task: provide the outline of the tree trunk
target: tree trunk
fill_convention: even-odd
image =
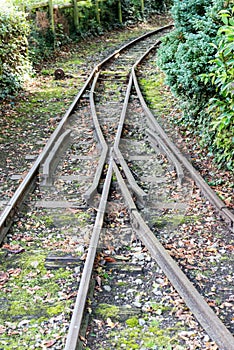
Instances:
[[[53,0],[48,0],[49,11],[50,19],[50,24],[52,32],[55,34],[55,30],[54,19],[53,4]]]
[[[99,25],[101,23],[100,16],[100,15],[99,0],[95,0],[96,14],[96,18]]]
[[[144,16],[144,0],[141,0],[141,7],[142,19]]]
[[[74,25],[76,30],[80,29],[79,28],[79,13],[78,9],[77,0],[73,0],[73,9]]]
[[[122,11],[121,4],[121,0],[118,0],[118,12],[119,22],[122,24],[123,23],[122,18]]]

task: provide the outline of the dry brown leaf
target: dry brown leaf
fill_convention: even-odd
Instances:
[[[0,284],[3,284],[7,282],[9,278],[9,274],[3,271],[0,271]]]
[[[113,321],[109,318],[107,318],[107,324],[112,330],[116,325],[116,323],[112,322]]]
[[[107,256],[103,258],[105,259],[104,260],[107,262],[116,262],[116,260],[114,258]]]
[[[2,325],[0,325],[0,334],[2,334],[6,331],[6,327]]]
[[[101,287],[101,277],[100,276],[96,276],[96,280],[98,284],[99,287]]]
[[[7,272],[10,273],[8,274],[14,277],[18,276],[21,272],[22,270],[20,268],[16,268],[16,269],[11,268],[10,270],[9,268]]]
[[[44,343],[45,347],[48,348],[52,347],[56,342],[57,340],[52,339],[54,340],[49,340]]]
[[[86,338],[81,335],[79,335],[79,339],[83,342],[86,342],[87,341]]]

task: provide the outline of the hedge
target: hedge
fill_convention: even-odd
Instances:
[[[228,104],[228,100],[224,101],[224,96],[221,96],[223,90],[220,81],[220,75],[225,73],[220,71],[225,68],[226,63],[224,61],[221,68],[218,59],[222,56],[224,48],[219,46],[232,39],[220,39],[221,32],[227,34],[227,30],[219,31],[222,26],[222,20],[219,12],[224,10],[228,13],[226,18],[231,18],[232,16],[228,11],[230,6],[228,1],[218,0],[207,1],[205,0],[175,0],[171,11],[175,25],[175,30],[165,37],[158,54],[158,64],[164,72],[166,76],[166,82],[179,100],[183,111],[183,116],[179,122],[200,136],[201,142],[215,158],[220,165],[230,168],[234,167],[233,154],[233,139],[230,134],[230,125],[233,125],[233,104],[230,111],[229,106],[229,116],[224,116],[217,105],[221,101]],[[233,64],[233,46],[226,59],[231,59],[230,64]],[[229,83],[233,77],[232,72],[229,78]],[[233,22],[228,24],[233,27]]]
[[[0,15],[0,97],[1,99],[13,94],[22,86],[25,76],[30,71],[30,66],[28,58],[28,47],[27,36],[29,33],[29,26],[23,13],[14,11],[13,9],[8,10],[1,8]]]

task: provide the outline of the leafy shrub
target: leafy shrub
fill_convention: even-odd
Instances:
[[[220,164],[227,160],[230,167],[232,154],[230,152],[233,141],[231,134],[233,125],[233,113],[234,105],[231,96],[233,77],[233,20],[228,10],[228,3],[221,0],[213,0],[209,2],[205,0],[175,0],[171,11],[175,22],[175,30],[167,35],[163,40],[161,47],[158,53],[158,63],[161,68],[166,74],[166,82],[170,87],[179,100],[183,111],[183,116],[179,122],[188,127],[201,136],[204,145],[208,146],[210,150],[216,153],[216,159]],[[228,27],[219,28],[223,25],[218,14],[225,6],[226,10],[222,12],[223,16],[227,22],[229,17]],[[211,100],[209,109],[206,107]]]
[[[165,1],[157,0],[153,0],[155,1],[149,0],[144,0],[144,14],[146,17],[150,17],[152,14],[157,13],[168,12],[171,6],[173,1],[171,0],[163,0]]]
[[[49,28],[46,32],[42,32],[37,29],[36,29],[34,25],[32,25],[29,37],[28,36],[29,46],[29,57],[31,61],[34,66],[40,63],[42,60],[47,59],[53,55],[54,49],[54,36],[51,30]]]
[[[0,19],[0,40],[1,44],[0,49],[0,97],[1,99],[13,93],[21,87],[26,74],[30,71],[30,65],[28,59],[28,47],[27,36],[29,32],[29,26],[24,15],[20,12],[17,12],[12,9],[8,10],[1,8]]]
[[[174,5],[171,10],[172,15],[175,23],[175,27],[179,29],[185,33],[197,33],[201,31],[211,36],[216,34],[216,29],[217,11],[222,8],[223,4],[223,0],[214,0],[210,1],[204,0],[185,0],[183,1],[175,0]]]
[[[172,1],[173,0],[163,0],[165,1],[157,0],[122,0],[121,2],[122,6],[123,18],[124,22],[128,22],[129,23],[131,21],[135,22],[139,20],[141,21],[143,18],[149,18],[152,14],[166,11],[170,8]]]
[[[200,123],[204,124],[206,118],[210,118],[202,112],[209,98],[214,95],[215,90],[211,83],[205,85],[201,78],[201,74],[205,73],[209,74],[211,69],[208,63],[214,56],[215,52],[215,48],[209,44],[212,42],[216,44],[216,34],[219,24],[218,18],[216,12],[220,7],[222,1],[212,1],[212,5],[204,0],[184,0],[186,1],[175,0],[172,12],[176,29],[165,37],[158,54],[158,64],[166,74],[166,82],[171,88],[174,93],[181,101],[184,112],[183,122],[188,125],[198,126]]]
[[[231,11],[223,10],[220,13],[224,26],[220,27],[217,33],[218,43],[216,47],[215,45],[216,53],[215,57],[211,62],[212,72],[208,75],[204,75],[204,82],[210,81],[216,87],[216,94],[209,102],[209,106],[208,110],[212,117],[212,120],[209,128],[214,138],[211,151],[215,152],[217,161],[221,164],[226,164],[230,168],[234,168],[234,132],[233,134],[234,126],[234,7]]]

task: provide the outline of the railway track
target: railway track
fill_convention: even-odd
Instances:
[[[138,82],[138,68],[143,60],[156,51],[160,38],[172,26],[167,26],[143,36],[122,47],[95,67],[84,85],[35,163],[2,213],[0,219],[1,242],[5,239],[22,205],[33,207],[35,211],[49,212],[60,231],[69,230],[73,247],[85,247],[83,259],[78,259],[82,266],[82,273],[79,278],[79,285],[68,331],[65,346],[66,350],[76,349],[85,337],[81,335],[90,284],[96,259],[102,251],[115,251],[115,258],[109,256],[109,262],[116,262],[116,252],[121,245],[127,246],[135,240],[139,240],[149,254],[148,258],[156,262],[163,273],[179,294],[207,334],[222,349],[234,349],[234,344],[232,334],[187,277],[157,237],[156,222],[163,219],[170,221],[175,216],[179,224],[185,214],[193,193],[195,182],[233,232],[234,215],[215,194],[183,155],[169,139],[145,103]],[[51,255],[46,258],[48,264],[61,262],[64,258],[68,263],[76,263],[77,250],[70,249],[70,257]],[[76,214],[80,214],[86,225],[81,232],[77,227]],[[128,261],[130,254],[121,254],[120,260]],[[110,329],[114,322],[109,320]],[[59,247],[63,246],[65,239]]]

